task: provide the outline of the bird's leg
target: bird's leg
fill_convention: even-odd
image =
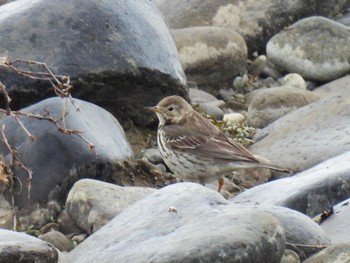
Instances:
[[[219,180],[218,178],[218,192],[221,192],[221,190],[224,184],[224,178],[220,178]]]

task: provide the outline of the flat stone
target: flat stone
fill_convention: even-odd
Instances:
[[[350,156],[350,151],[326,161],[312,168],[291,177],[275,180],[249,189],[232,198],[231,201],[235,203],[254,202],[261,204],[282,206],[287,207],[308,215],[312,217],[322,212],[332,206],[346,199],[350,194],[350,176],[349,172],[350,166],[349,160]]]

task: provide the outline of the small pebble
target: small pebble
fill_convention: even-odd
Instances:
[[[233,123],[240,123],[244,122],[246,118],[245,117],[245,116],[240,113],[232,112],[234,113],[229,113],[224,115],[223,120],[225,121],[229,121]]]

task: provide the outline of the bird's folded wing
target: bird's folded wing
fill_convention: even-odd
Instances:
[[[236,142],[222,133],[218,133],[210,136],[204,135],[185,135],[174,137],[170,136],[166,141],[167,145],[174,150],[179,150],[207,157],[221,159],[225,160],[240,161],[247,161],[258,162],[258,160],[247,150],[237,142]]]

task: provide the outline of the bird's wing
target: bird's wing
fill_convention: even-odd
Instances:
[[[197,148],[196,151],[199,154],[225,160],[240,161],[259,162],[247,149],[237,142],[220,132],[218,134],[210,138],[205,145]]]
[[[167,135],[166,142],[168,147],[177,150],[208,157],[226,160],[259,162],[251,153],[237,142],[236,142],[224,134],[220,132],[213,126],[214,130],[210,128],[209,130],[204,127],[201,129],[193,129],[193,123],[190,130],[186,125],[172,125],[163,127]]]

